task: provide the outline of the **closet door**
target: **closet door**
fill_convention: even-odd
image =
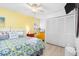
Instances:
[[[65,46],[70,45],[68,46],[73,46],[73,42],[75,34],[75,22],[74,15],[69,15],[67,16],[59,17],[55,18],[51,18],[47,21],[46,30],[46,42],[51,43],[49,44],[53,44],[64,47]]]
[[[64,41],[66,46],[74,46],[76,35],[76,22],[75,15],[69,15],[68,17],[67,15],[65,19],[64,22],[65,20],[64,25],[64,36],[62,36],[66,39]]]

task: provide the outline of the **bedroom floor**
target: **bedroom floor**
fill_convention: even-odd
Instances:
[[[64,49],[65,48],[54,45],[46,43],[45,44],[46,47],[43,54],[43,56],[64,56]]]

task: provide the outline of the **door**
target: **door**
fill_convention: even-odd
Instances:
[[[60,46],[64,47],[65,46],[69,46],[67,45],[72,46],[73,46],[73,42],[75,41],[73,41],[75,38],[74,39],[75,35],[75,20],[74,15],[68,15],[66,16],[67,15],[55,18],[51,18],[47,21],[46,32],[46,42]]]

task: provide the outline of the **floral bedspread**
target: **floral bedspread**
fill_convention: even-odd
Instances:
[[[33,55],[36,51],[40,51],[39,50],[44,48],[43,42],[42,41],[37,39],[37,38],[28,39],[24,38],[18,38],[20,39],[15,39],[11,40],[9,39],[0,41],[0,56],[29,56]]]

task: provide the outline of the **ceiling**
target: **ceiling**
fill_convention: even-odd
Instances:
[[[50,15],[54,14],[59,11],[64,9],[65,3],[41,3],[41,8],[42,6],[43,10],[42,12],[37,12],[35,15],[35,12],[34,14],[32,10],[28,8],[26,3],[0,3],[0,8],[3,7],[1,8],[6,8],[14,11],[19,12],[25,15],[29,15],[38,17],[43,18],[41,17],[46,17]]]

